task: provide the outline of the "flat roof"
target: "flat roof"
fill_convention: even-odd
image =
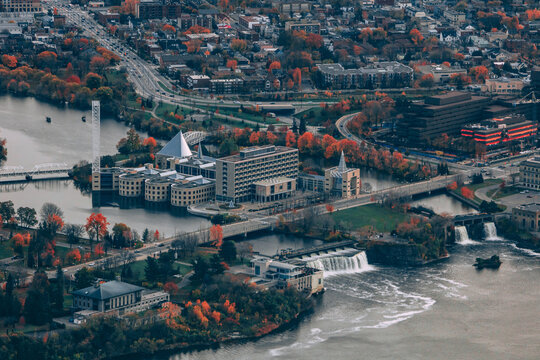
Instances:
[[[283,183],[294,180],[294,179],[281,176],[283,177],[279,177],[267,179],[259,181],[252,183],[255,185],[260,185],[265,186],[278,184]]]
[[[540,212],[540,204],[536,203],[532,203],[530,204],[526,204],[520,205],[514,208],[516,209],[528,211]]]
[[[225,162],[239,162],[247,160],[254,159],[262,157],[269,155],[284,153],[289,152],[298,152],[298,150],[293,148],[282,146],[274,146],[275,148],[274,151],[265,152],[258,155],[246,157],[242,157],[240,153],[228,156],[218,159],[218,161]],[[250,150],[248,151],[264,150],[267,146],[261,147],[252,147],[244,149],[243,151]],[[268,146],[272,146],[274,145],[270,145]]]

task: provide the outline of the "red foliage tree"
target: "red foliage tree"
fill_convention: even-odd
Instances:
[[[7,67],[12,68],[16,68],[17,66],[17,58],[14,56],[5,54],[3,55],[2,56],[2,64]]]
[[[474,197],[474,192],[470,189],[464,186],[464,187],[461,188],[461,192],[462,196],[463,196],[468,199],[473,199]]]
[[[230,68],[232,70],[236,70],[237,66],[238,65],[237,60],[231,59],[229,59],[226,64],[226,67]]]
[[[220,248],[223,242],[223,231],[222,227],[218,224],[214,225],[210,228],[210,240],[213,241],[213,245],[219,248]]]
[[[178,293],[179,289],[176,283],[172,282],[168,282],[164,284],[163,289],[163,290],[171,295],[175,295]]]
[[[79,249],[74,249],[72,250],[66,254],[66,262],[69,264],[73,264],[80,263],[82,258]]]
[[[99,242],[99,238],[104,236],[107,232],[107,228],[109,224],[105,216],[100,213],[92,213],[87,219],[85,227],[86,231],[90,237],[91,241],[95,237],[97,242]]]
[[[281,69],[281,64],[278,60],[271,62],[268,68],[268,71],[271,72],[272,70],[276,70]]]
[[[423,37],[418,29],[415,28],[411,30],[409,34],[410,36],[411,41],[416,45],[420,45],[424,39],[424,37]]]

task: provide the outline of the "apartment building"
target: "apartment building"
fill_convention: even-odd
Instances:
[[[29,13],[40,12],[42,11],[41,2],[40,0],[0,0],[0,13],[4,12],[9,13]]]
[[[535,156],[528,159],[520,164],[520,180],[523,187],[536,190],[540,189],[540,156]]]
[[[411,86],[413,81],[414,70],[411,68],[398,62],[380,62],[370,64],[364,67],[355,69],[344,69],[341,64],[318,64],[316,65],[321,75],[322,82],[321,86],[333,89],[373,88],[394,88]]]
[[[321,25],[320,22],[313,22],[303,21],[299,22],[289,21],[285,23],[285,30],[288,31],[303,31],[306,33],[320,34],[321,29]]]
[[[255,190],[254,183],[275,178],[284,177],[296,179],[298,175],[298,168],[299,158],[297,149],[281,146],[267,145],[246,148],[241,150],[239,154],[233,155],[216,160],[216,200],[230,202],[246,202],[254,199]]]
[[[482,91],[497,94],[521,94],[524,87],[523,79],[513,79],[503,77],[495,79],[486,79],[485,84],[481,86]]]

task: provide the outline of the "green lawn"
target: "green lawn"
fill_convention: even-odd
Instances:
[[[15,254],[14,253],[10,245],[10,241],[6,241],[8,240],[0,242],[0,259],[11,257]]]
[[[377,231],[384,232],[389,232],[395,229],[398,224],[408,220],[409,219],[409,215],[390,209],[381,206],[377,204],[369,204],[332,213],[332,216],[337,223],[342,222],[349,223],[353,230],[358,230],[367,225],[372,225]]]
[[[155,111],[156,115],[164,119],[166,115],[170,113],[174,113],[176,109],[177,105],[170,104],[166,103],[160,103],[157,107]],[[176,112],[178,115],[182,115],[185,117],[190,114],[194,113],[194,111],[189,109],[184,108],[179,106],[177,112]]]
[[[487,196],[493,198],[493,200],[497,200],[498,199],[516,194],[517,194],[522,190],[518,188],[511,186],[507,186],[501,189],[499,188],[490,190],[487,192]]]

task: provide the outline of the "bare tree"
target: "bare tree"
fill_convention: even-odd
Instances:
[[[82,225],[74,224],[66,224],[64,227],[64,231],[66,235],[68,243],[70,244],[70,249],[74,243],[75,244],[79,242],[81,237],[84,232],[84,228]]]
[[[315,223],[318,219],[320,213],[320,209],[316,206],[310,206],[312,207],[305,208],[303,212],[303,228],[305,232],[307,232],[313,227]]]
[[[250,243],[244,242],[240,242],[236,244],[236,248],[238,256],[239,256],[241,261],[243,262],[245,258],[246,258],[250,257],[253,253],[253,247]]]
[[[40,218],[42,222],[47,223],[52,216],[55,215],[59,216],[59,217],[63,218],[64,214],[62,210],[56,205],[52,203],[44,203],[40,211]]]

